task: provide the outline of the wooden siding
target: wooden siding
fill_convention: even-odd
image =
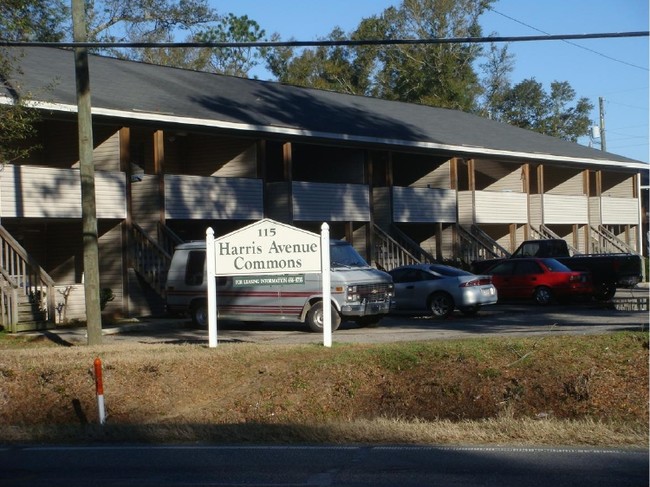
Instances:
[[[132,217],[133,221],[139,225],[151,236],[157,235],[157,225],[160,219],[161,209],[161,204],[158,189],[158,176],[141,174],[138,181],[131,184],[131,197]]]
[[[589,220],[590,224],[596,226],[602,224],[601,209],[601,197],[589,197]]]
[[[382,228],[387,229],[392,222],[392,217],[390,209],[390,189],[387,187],[375,187],[373,190],[373,196],[374,218],[375,223]]]
[[[557,168],[552,168],[545,165],[544,176],[544,192],[553,195],[581,196],[585,194],[584,181],[584,176],[582,171]]]
[[[457,211],[456,200],[456,192],[452,190],[437,189],[429,188],[415,188],[393,187],[393,221],[399,223],[405,222],[418,223],[431,223],[435,222],[450,223],[455,223]]]
[[[542,195],[538,194],[530,194],[529,197],[529,222],[534,228],[538,229],[543,222],[542,201]]]
[[[180,175],[165,175],[165,218],[170,219],[186,219],[205,220],[234,219],[255,220],[263,218],[263,185],[261,180],[255,179],[223,178]]]
[[[639,225],[638,199],[629,198],[601,197],[602,215],[602,224],[607,225]]]
[[[516,192],[521,192],[523,188],[522,177],[522,167],[517,167],[513,169],[507,165],[507,168],[512,169],[509,173],[505,174],[494,182],[488,185],[483,189],[487,191],[499,192],[503,191]]]
[[[602,189],[601,196],[629,198],[634,194],[634,177],[628,174],[620,174],[604,171],[602,174]]]
[[[409,187],[418,188],[433,188],[448,189],[451,187],[450,166],[450,162],[448,161],[434,168],[408,185]],[[403,171],[403,166],[399,166],[399,170]]]
[[[362,184],[365,180],[365,152],[358,149],[295,143],[291,145],[292,173],[292,180],[297,181],[337,184]]]
[[[99,127],[93,131],[96,144],[93,153],[93,163],[96,171],[120,171],[120,143],[119,132],[115,128]]]
[[[171,132],[165,133],[165,165],[167,173],[171,173],[202,176],[228,177],[239,178],[257,178],[257,150],[255,141],[248,139],[217,137],[197,134],[181,135]]]
[[[28,166],[7,165],[0,175],[1,206],[0,213],[3,217],[56,218],[81,218],[81,198],[80,175],[79,170]],[[125,187],[125,177],[123,173],[96,171],[95,176],[97,218],[110,219],[121,219],[126,217]]]
[[[108,302],[101,313],[114,316],[121,316],[123,307],[123,288],[122,281],[123,277],[122,240],[122,228],[121,223],[108,228],[100,228],[101,232],[99,240],[99,261],[100,285],[101,289],[107,288],[111,290],[114,296],[113,301]]]
[[[588,202],[587,196],[576,196],[545,194],[543,197],[543,215],[545,224],[585,224],[589,223]]]
[[[82,281],[82,253],[81,230],[80,225],[74,224],[48,230],[48,238],[51,242],[48,259],[48,263],[59,263],[53,268],[49,269],[51,276],[55,279],[56,285],[55,305],[65,306],[57,316],[57,320],[85,320],[85,304],[84,285]],[[100,288],[110,288],[114,296],[113,301],[107,303],[102,313],[117,316],[122,315],[123,297],[122,274],[122,239],[121,224],[100,223],[98,227],[99,235],[99,260]],[[65,294],[67,290],[67,300]]]
[[[479,224],[490,223],[528,223],[527,195],[523,193],[511,192],[503,192],[475,191],[475,223]]]
[[[291,223],[290,198],[290,186],[288,182],[266,183],[266,211],[265,216],[272,219],[280,222]]]
[[[475,189],[480,190],[521,192],[523,188],[522,175],[522,168],[519,164],[507,163],[499,161],[489,160],[480,160],[476,159],[474,162],[474,169]]]
[[[298,221],[354,221],[361,222],[370,220],[369,188],[365,185],[297,182],[295,180],[292,184],[293,194],[293,220]]]

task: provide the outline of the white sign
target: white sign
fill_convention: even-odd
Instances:
[[[304,273],[321,273],[322,303],[331,303],[331,290],[329,240],[329,226],[324,222],[319,235],[268,219],[265,219],[219,238],[215,240],[213,228],[208,228],[206,232],[206,259],[207,281],[209,348],[217,347],[217,309],[216,276],[237,276],[240,280],[239,286],[268,285],[272,284],[304,282]],[[323,305],[323,332],[324,346],[332,347],[331,310],[330,305]]]
[[[265,219],[214,240],[215,262],[215,275],[224,276],[295,274],[301,274],[321,271],[320,235],[269,219]]]

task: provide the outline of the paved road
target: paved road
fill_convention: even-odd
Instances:
[[[622,290],[617,293],[617,300],[631,300],[631,304],[619,304],[619,310],[610,304],[586,302],[569,305],[555,305],[543,307],[527,303],[500,304],[486,307],[473,317],[467,317],[457,313],[445,320],[393,316],[385,317],[376,328],[361,328],[352,323],[345,323],[334,333],[333,341],[343,343],[375,343],[485,336],[539,336],[545,334],[564,334],[583,335],[625,330],[648,330],[649,320],[648,311],[635,309],[636,298],[648,297],[648,289],[630,291]],[[194,328],[187,319],[168,320],[153,319],[138,324],[106,329],[103,340],[106,344],[127,341],[173,343],[208,343],[208,331]],[[322,335],[308,332],[304,325],[291,323],[250,323],[218,322],[218,342],[223,343],[276,343],[280,344],[309,343],[322,343]],[[85,342],[85,328],[49,334],[53,339],[65,342]]]
[[[0,448],[0,486],[9,487],[154,486],[158,487],[179,486],[259,486],[316,487],[320,486],[395,487],[427,486],[538,487],[642,487],[648,485],[648,452],[610,449],[469,447],[401,446],[208,446],[95,445],[91,446],[29,446]]]

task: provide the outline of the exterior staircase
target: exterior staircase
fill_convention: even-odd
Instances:
[[[459,224],[456,225],[459,243],[459,258],[468,265],[477,260],[484,260],[509,257],[510,253],[476,225],[472,225],[469,229]]]
[[[131,235],[132,246],[131,266],[160,297],[165,297],[165,286],[167,274],[170,266],[174,248],[178,243],[183,242],[164,225],[159,225],[158,235],[159,241],[155,240],[137,224],[133,223]]]
[[[538,239],[558,239],[562,240],[562,237],[561,237],[546,226],[542,224],[539,228],[530,227],[533,234]],[[567,242],[567,246],[569,250],[572,255],[576,254],[580,254],[580,251],[572,246]]]
[[[633,248],[610,231],[604,225],[599,225],[598,227],[590,226],[591,231],[592,243],[595,253],[627,253],[638,254]]]
[[[433,263],[437,261],[433,256],[420,247],[418,243],[413,240],[398,228],[391,225],[390,233],[375,224],[373,229],[375,244],[373,263],[381,270],[388,271],[399,266],[420,263]]]
[[[0,226],[0,324],[6,331],[15,332],[47,328],[54,322],[55,314],[55,296],[54,281],[45,271],[7,231],[4,227]]]

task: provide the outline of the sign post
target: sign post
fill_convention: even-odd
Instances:
[[[213,348],[217,347],[217,313],[216,290],[216,277],[215,246],[214,231],[210,226],[206,232],[206,262],[207,282],[208,304],[208,321],[209,343],[209,347]]]
[[[332,338],[331,295],[330,257],[329,234],[329,227],[327,223],[323,223],[321,227],[321,247],[322,291],[323,313],[323,345],[326,347],[332,347]]]

